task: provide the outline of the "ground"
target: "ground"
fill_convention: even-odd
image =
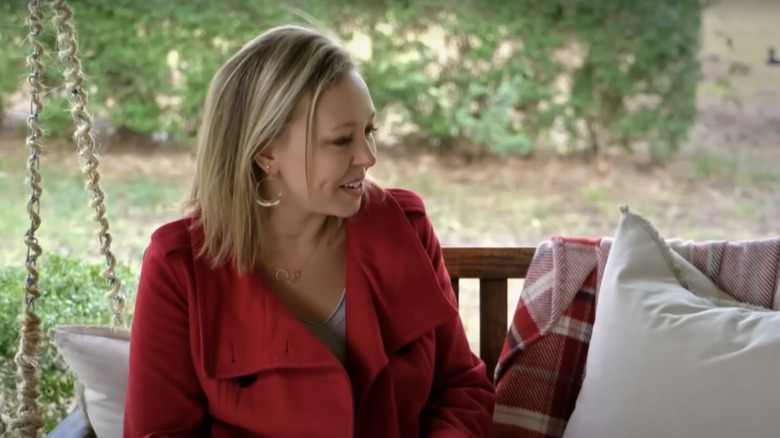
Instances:
[[[705,20],[705,42],[702,54],[704,73],[700,94],[698,120],[689,143],[680,157],[666,167],[647,167],[628,157],[611,157],[598,166],[574,159],[546,158],[491,161],[467,164],[423,153],[401,155],[391,150],[380,151],[380,160],[373,174],[385,185],[408,187],[422,194],[443,245],[535,246],[552,235],[611,236],[618,220],[618,205],[627,203],[654,222],[664,236],[700,240],[768,238],[777,235],[780,212],[780,66],[769,66],[765,63],[767,46],[780,44],[780,30],[773,26],[780,17],[780,3],[759,2],[723,3],[710,11]],[[150,233],[163,222],[178,215],[172,204],[185,194],[193,162],[191,152],[126,147],[121,144],[109,144],[102,167],[116,254],[123,261],[137,267]],[[42,162],[44,191],[40,240],[45,251],[68,253],[100,261],[86,194],[73,153],[49,153]],[[30,192],[24,181],[25,148],[23,139],[6,136],[0,139],[0,190],[4,199],[0,215],[0,265],[21,264],[25,258],[22,236],[28,224],[25,204]],[[464,285],[462,311],[469,335],[477,349],[477,299],[472,281]],[[734,79],[734,91],[726,92],[714,85],[734,61],[748,68],[746,74]],[[515,304],[520,284],[513,284],[510,310]],[[735,46],[730,50],[721,34],[732,36]]]

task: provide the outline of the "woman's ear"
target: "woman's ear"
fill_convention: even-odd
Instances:
[[[258,149],[254,156],[255,163],[267,174],[274,174],[279,171],[280,164],[285,148],[284,137],[277,137]]]
[[[279,153],[277,145],[274,140],[263,147],[259,148],[257,152],[255,153],[254,158],[255,163],[267,174],[272,174],[278,171],[279,161]]]
[[[264,148],[264,150],[260,151],[255,154],[254,159],[255,163],[266,173],[271,173],[270,171],[275,161],[274,157],[269,148]]]

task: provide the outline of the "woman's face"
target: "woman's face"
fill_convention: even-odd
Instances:
[[[320,94],[314,114],[307,172],[306,145],[307,130],[308,98],[304,98],[295,119],[284,134],[256,157],[256,161],[271,177],[263,198],[274,200],[281,191],[281,204],[271,208],[289,210],[288,213],[317,214],[348,218],[359,211],[364,187],[363,183],[368,169],[376,163],[376,147],[373,133],[375,112],[368,88],[357,72],[351,73]]]

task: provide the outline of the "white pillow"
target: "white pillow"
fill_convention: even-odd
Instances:
[[[622,215],[603,275],[582,387],[563,438],[711,438],[716,437],[763,438],[780,437],[780,313],[735,302],[694,267],[672,251],[649,222],[623,207]]]
[[[67,325],[54,327],[51,332],[55,344],[69,368],[77,376],[79,385],[77,393],[81,406],[98,438],[108,438],[121,437],[123,433],[124,406],[129,364],[129,347],[130,331],[106,326]]]

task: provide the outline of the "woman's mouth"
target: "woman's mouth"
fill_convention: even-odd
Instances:
[[[350,195],[355,196],[360,196],[362,192],[363,188],[363,181],[356,181],[340,186],[341,190]]]

